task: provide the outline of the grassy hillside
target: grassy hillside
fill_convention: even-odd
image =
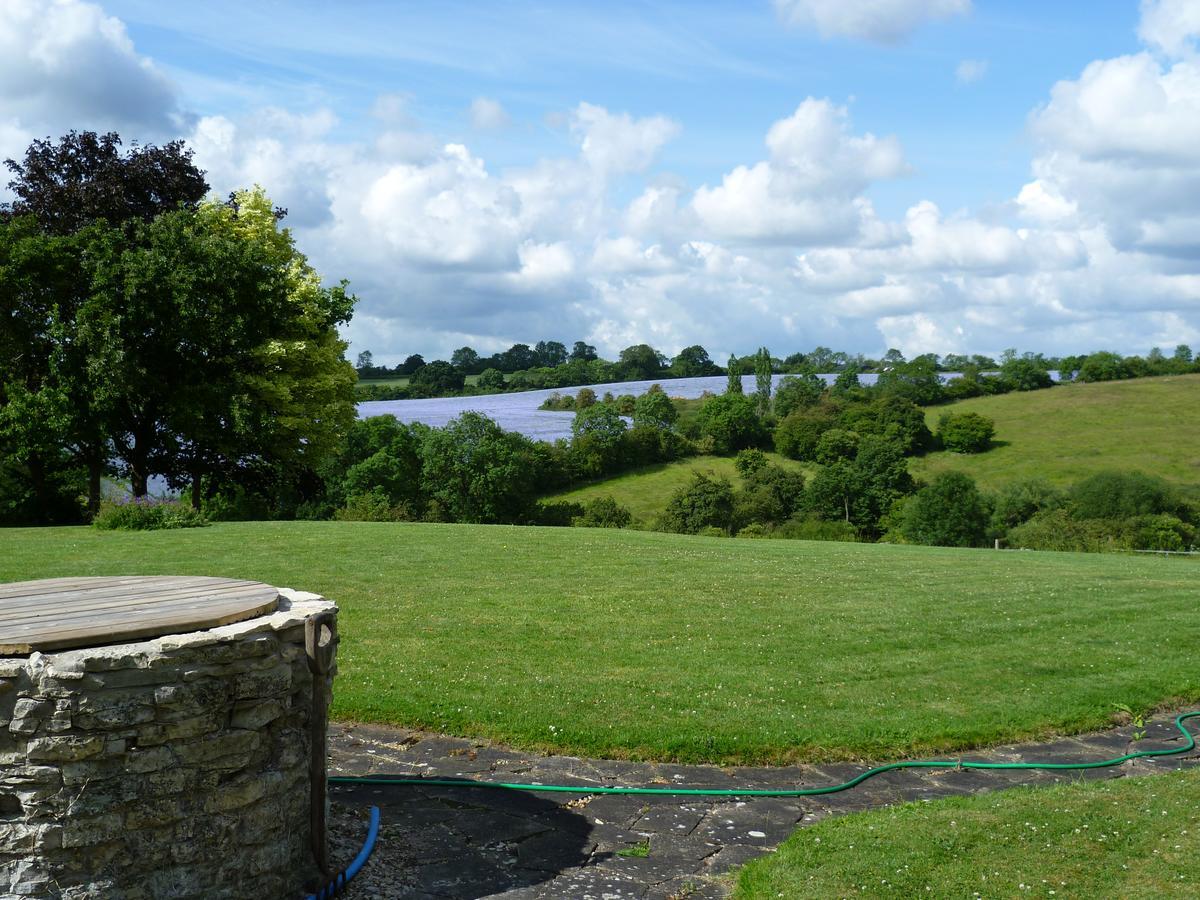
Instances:
[[[698,471],[726,477],[736,486],[740,479],[732,457],[703,456],[690,458],[644,468],[546,498],[549,502],[564,501],[583,503],[600,496],[611,496],[630,510],[636,522],[648,524],[665,509],[672,494],[689,481],[693,472]],[[806,471],[805,465],[775,454],[767,454],[771,462],[785,467]]]
[[[1200,483],[1200,374],[1103,383],[1062,385],[1046,390],[972,399],[930,409],[926,417],[930,428],[936,430],[938,418],[946,412],[972,411],[995,419],[998,446],[981,455],[965,455],[940,452],[912,461],[912,473],[926,478],[949,469],[967,472],[983,486],[992,487],[1020,478],[1041,477],[1065,485],[1102,469],[1137,469],[1158,474],[1177,483]]]
[[[1194,560],[781,541],[738,541],[630,531],[333,522],[224,524],[195,530],[130,533],[74,528],[0,530],[0,581],[74,575],[177,573],[241,577],[320,592],[340,602],[342,642],[334,712],[336,716],[403,724],[583,754],[664,759],[773,762],[926,753],[1106,724],[1117,702],[1141,709],[1175,699],[1200,700],[1198,589],[1200,570]]]

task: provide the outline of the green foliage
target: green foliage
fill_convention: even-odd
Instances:
[[[668,429],[673,427],[678,418],[678,411],[659,385],[655,384],[645,393],[636,398],[632,414],[634,427],[645,426],[662,429]]]
[[[814,374],[807,373],[798,377],[790,376],[783,378],[775,391],[774,408],[775,414],[782,419],[797,409],[815,406],[823,397],[826,387],[824,381]]]
[[[816,449],[823,434],[836,426],[839,421],[839,413],[836,407],[825,405],[811,407],[802,407],[793,411],[778,424],[774,433],[774,441],[776,449],[779,453],[792,459],[811,460],[815,459]]]
[[[673,494],[659,522],[660,530],[686,534],[698,534],[708,528],[718,529],[723,533],[728,533],[733,518],[734,494],[731,483],[725,478],[712,477],[701,472],[694,472],[690,482]]]
[[[1120,534],[1121,530],[1117,523],[1109,520],[1075,518],[1065,509],[1052,509],[1035,515],[1032,519],[1010,530],[1005,540],[1011,548],[1022,549],[1085,552],[1101,552],[1128,548]]]
[[[1076,381],[1087,382],[1096,382],[1132,378],[1135,374],[1127,362],[1118,354],[1105,351],[1090,354],[1084,359],[1075,376]]]
[[[1066,502],[1066,494],[1044,479],[1033,478],[1011,482],[1003,486],[993,498],[993,526],[1001,532],[1022,524],[1041,512],[1062,508]]]
[[[995,431],[995,424],[992,420],[973,412],[945,413],[939,419],[937,438],[945,449],[959,453],[977,453],[986,451],[990,447]]]
[[[596,393],[590,388],[584,387],[579,389],[575,396],[575,409],[582,410],[592,406],[597,402]]]
[[[822,433],[813,452],[813,458],[819,463],[826,465],[834,464],[840,461],[853,459],[857,454],[860,438],[857,433],[837,428],[832,428]]]
[[[734,496],[733,529],[739,530],[751,524],[772,525],[784,522],[796,513],[803,501],[804,477],[800,472],[772,465],[762,465],[744,476],[744,486]]]
[[[754,357],[754,370],[756,390],[755,395],[757,410],[760,416],[764,416],[770,411],[771,405],[772,381],[772,362],[769,350],[765,347],[760,347]]]
[[[414,391],[414,395],[439,396],[460,392],[464,388],[465,378],[463,372],[450,363],[442,360],[435,360],[417,369],[410,375],[410,386]]]
[[[677,377],[698,377],[716,375],[721,373],[720,367],[713,363],[705,349],[698,344],[682,349],[676,357],[671,361],[671,373]]]
[[[857,433],[862,436],[873,435],[895,444],[906,454],[920,453],[932,445],[934,439],[926,424],[924,411],[913,402],[893,393],[866,403],[853,403],[846,406],[840,420],[840,427]]]
[[[903,454],[898,446],[875,437],[863,437],[853,460],[842,460],[822,467],[810,482],[806,500],[809,511],[816,517],[828,520],[844,520],[863,534],[876,535],[880,532],[880,521],[898,499],[912,491],[913,484]]]
[[[930,545],[962,547],[980,546],[984,543],[990,515],[988,505],[969,476],[955,472],[947,472],[940,475],[931,483],[923,487],[905,504],[901,529],[905,538],[911,542]]]
[[[741,368],[741,363],[736,356],[731,355],[727,365],[727,379],[726,394],[735,395],[744,395],[744,389],[741,377],[742,373]]]
[[[619,355],[618,365],[625,380],[648,380],[659,376],[665,367],[667,360],[663,355],[645,343],[624,348]]]
[[[749,477],[769,464],[765,453],[757,448],[750,448],[738,452],[734,461],[735,468],[741,477]]]
[[[766,437],[764,426],[757,413],[754,400],[743,395],[729,392],[705,399],[697,416],[697,426],[701,437],[710,437],[714,443],[715,452],[725,454],[760,444]]]
[[[209,524],[207,518],[200,512],[178,501],[158,499],[150,497],[127,498],[103,501],[92,523],[95,528],[103,530],[132,530],[136,531],[201,527]]]
[[[454,521],[513,523],[527,521],[533,513],[537,495],[543,488],[543,463],[533,443],[519,434],[504,431],[496,423],[479,413],[465,412],[442,429],[430,429],[421,446],[421,480],[430,499],[436,500]]]
[[[772,530],[770,536],[776,538],[817,541],[859,542],[860,538],[853,525],[843,520],[828,520],[811,517],[790,519]]]
[[[405,502],[394,503],[386,491],[380,488],[375,488],[364,492],[351,494],[347,499],[345,506],[334,512],[334,518],[339,521],[390,522],[412,521],[414,517],[412,508]]]
[[[1069,508],[1074,517],[1082,519],[1124,519],[1142,515],[1177,512],[1182,504],[1177,491],[1163,479],[1140,472],[1103,471],[1076,483],[1069,491]]]
[[[622,462],[627,425],[612,402],[600,402],[577,410],[572,425],[572,460],[579,478],[592,478],[617,469]]]
[[[1019,357],[1015,356],[1004,361],[1000,368],[1000,378],[1010,389],[1018,391],[1027,391],[1052,387],[1053,382],[1044,363],[1036,359]]]
[[[494,368],[487,368],[482,371],[476,381],[476,385],[479,389],[487,391],[497,391],[504,390],[506,385],[504,375],[498,370]]]
[[[607,528],[624,528],[632,523],[632,514],[629,509],[621,505],[609,495],[595,498],[582,505],[582,513],[573,519],[572,524],[578,527]]]

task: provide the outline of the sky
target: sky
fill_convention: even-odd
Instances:
[[[108,0],[0,0],[0,158],[20,157],[30,140],[76,129],[117,130],[128,143],[186,139],[217,196],[258,183],[283,208],[300,248],[330,283],[347,278],[360,303],[345,333],[352,355],[371,349],[377,363],[394,364],[413,352],[440,359],[467,344],[485,355],[519,342],[586,340],[611,359],[627,345],[646,342],[670,355],[699,342],[718,360],[766,346],[779,356],[821,345],[856,353],[998,353],[1009,347],[1055,355],[1105,349],[1134,354],[1200,339],[1200,0],[750,0],[746,2],[462,3]]]

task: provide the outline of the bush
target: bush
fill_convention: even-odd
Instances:
[[[742,477],[748,477],[768,465],[767,457],[762,451],[756,448],[751,448],[738,452],[734,461],[735,468]]]
[[[501,391],[505,389],[506,385],[503,373],[494,368],[489,368],[480,373],[475,385],[478,389],[488,391]]]
[[[441,360],[436,360],[416,370],[410,377],[409,387],[422,393],[435,394],[457,393],[462,391],[466,380],[462,373],[448,362]]]
[[[857,453],[859,442],[859,437],[857,433],[837,428],[832,428],[821,435],[817,443],[813,454],[815,459],[819,463],[827,465],[843,460],[853,459]]]
[[[95,528],[103,530],[151,530],[200,527],[210,524],[203,513],[177,500],[165,500],[149,497],[123,499],[103,501],[92,523]]]
[[[411,521],[415,518],[409,505],[405,502],[393,503],[386,491],[381,488],[374,488],[363,493],[351,494],[347,499],[345,506],[334,512],[334,518],[339,521],[396,522]]]
[[[573,525],[577,517],[582,515],[584,511],[584,506],[578,503],[565,501],[555,502],[538,502],[534,520],[537,525],[554,527],[569,527]]]
[[[905,506],[901,526],[902,535],[911,542],[930,545],[967,547],[982,545],[985,539],[990,513],[972,478],[957,472],[946,472],[937,476],[932,483],[920,489]]]
[[[673,427],[678,418],[678,411],[659,385],[655,384],[644,394],[635,399],[632,411],[633,426],[645,425],[661,429],[669,429]]]
[[[1156,514],[1136,517],[1128,521],[1126,535],[1132,549],[1176,551],[1184,551],[1194,548],[1196,541],[1196,530],[1176,516],[1165,514]]]
[[[579,389],[575,396],[575,409],[580,410],[585,409],[593,405],[597,402],[596,393],[590,388],[584,387]]]
[[[1184,507],[1176,490],[1163,479],[1140,472],[1105,471],[1095,474],[1074,485],[1069,492],[1069,507],[1073,516],[1082,519],[1095,519],[1106,518],[1121,519],[1160,513],[1177,513]]]
[[[785,418],[796,409],[814,406],[821,400],[826,387],[825,382],[814,374],[806,374],[799,377],[784,377],[776,389],[773,407],[775,414],[781,418]]]
[[[854,526],[843,520],[832,521],[812,518],[792,519],[771,530],[771,537],[777,538],[803,540],[857,542],[861,540]]]
[[[777,452],[792,459],[807,460],[814,459],[817,445],[823,434],[838,423],[838,413],[830,407],[818,406],[797,409],[784,418],[778,425],[774,434],[774,441]]]
[[[740,394],[727,393],[711,397],[703,402],[697,417],[697,424],[700,435],[713,438],[715,452],[725,454],[760,444],[765,438],[765,432],[753,399]]]
[[[858,403],[847,406],[842,415],[839,427],[855,432],[862,436],[876,436],[900,447],[904,454],[914,454],[924,451],[932,445],[933,437],[926,424],[924,411],[912,402],[898,395],[889,395],[866,404]]]
[[[976,453],[986,451],[990,447],[995,428],[993,420],[973,412],[947,413],[942,415],[939,421],[937,436],[945,449],[960,453]]]
[[[1006,541],[1010,547],[1021,549],[1086,552],[1099,552],[1124,548],[1124,543],[1119,536],[1119,529],[1110,521],[1096,519],[1084,520],[1073,518],[1066,509],[1056,509],[1037,514],[1029,521],[1009,531]]]
[[[1001,531],[1015,527],[1029,520],[1040,512],[1062,508],[1066,502],[1066,495],[1044,479],[1027,479],[1010,483],[1001,488],[994,498],[993,519],[993,527]]]
[[[707,528],[716,528],[724,533],[729,531],[733,515],[734,493],[731,483],[727,479],[712,477],[700,472],[694,472],[689,484],[681,488],[673,494],[659,523],[661,530],[678,533],[697,534]]]
[[[577,527],[612,528],[625,528],[632,522],[632,515],[629,509],[621,505],[611,496],[603,496],[591,500],[583,505],[581,514],[574,518],[572,524]]]
[[[755,539],[760,539],[769,537],[771,533],[771,527],[758,522],[753,522],[737,530],[736,537],[740,538]]]

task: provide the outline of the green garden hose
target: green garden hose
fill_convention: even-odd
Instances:
[[[575,786],[491,782],[466,779],[426,778],[329,777],[329,783],[368,785],[452,786],[528,791],[586,794],[661,795],[752,797],[795,797],[831,794],[850,789],[875,776],[893,770],[916,768],[926,769],[941,768],[999,770],[1083,770],[1113,767],[1135,759],[1178,755],[1196,749],[1196,740],[1181,723],[1200,715],[1200,710],[1178,715],[1174,722],[1187,744],[1178,748],[1139,751],[1100,761],[1085,763],[1052,763],[1046,762],[1006,763],[951,760],[902,761],[872,768],[845,782],[831,786],[797,789],[705,789]]]

